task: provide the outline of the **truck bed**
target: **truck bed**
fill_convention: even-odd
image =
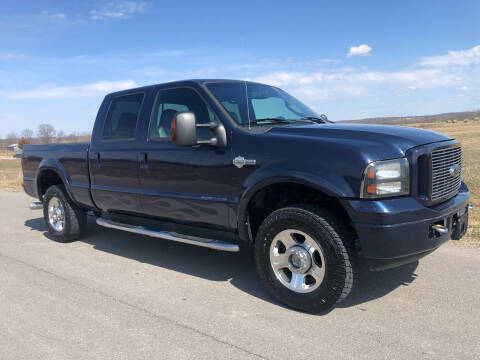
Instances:
[[[41,166],[43,171],[51,171],[53,176],[57,176],[63,180],[66,187],[74,200],[78,203],[89,207],[93,205],[91,199],[89,192],[90,183],[89,179],[88,158],[89,143],[63,143],[59,144],[25,145],[23,150],[22,163],[24,174],[24,187],[26,192],[31,196],[38,197],[41,201],[38,191],[42,184],[37,184],[38,170]],[[58,169],[64,169],[64,173],[59,173]],[[54,166],[60,162],[61,166]]]

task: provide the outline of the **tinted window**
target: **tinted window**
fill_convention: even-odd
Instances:
[[[140,94],[134,94],[116,97],[112,101],[106,119],[103,131],[103,139],[134,139],[137,122],[139,116],[140,110],[144,95],[139,93]]]
[[[247,104],[246,91],[245,83],[240,83],[220,82],[218,83],[213,83],[207,84],[208,89],[209,89],[224,108],[237,123],[242,125],[248,122],[248,112],[246,104]]]
[[[232,118],[238,123],[240,123],[241,115],[239,106],[236,103],[227,101],[225,101],[221,102],[222,105]]]
[[[152,115],[152,119],[150,124],[149,139],[162,139],[169,138],[171,125],[174,116],[179,112],[192,111],[195,115],[197,123],[208,123],[214,121],[214,115],[196,91],[189,88],[178,88],[174,89],[160,90],[157,96]],[[199,140],[208,139],[212,137],[212,133],[209,129],[203,128],[198,128],[197,133]]]

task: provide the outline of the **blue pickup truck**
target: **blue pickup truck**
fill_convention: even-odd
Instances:
[[[231,80],[189,80],[137,88],[107,95],[100,106],[89,144],[26,145],[23,152],[24,190],[38,200],[31,208],[43,208],[44,218],[52,237],[61,243],[78,239],[85,233],[88,212],[93,213],[99,226],[226,251],[238,251],[241,245],[253,245],[259,275],[270,293],[281,302],[293,308],[308,312],[326,311],[348,296],[354,286],[359,258],[373,270],[380,270],[411,262],[431,252],[450,239],[460,239],[468,230],[469,190],[462,180],[462,148],[458,141],[449,136],[429,131],[404,127],[332,123],[281,89],[257,83]]]

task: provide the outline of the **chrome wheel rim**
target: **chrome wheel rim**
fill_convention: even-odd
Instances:
[[[60,200],[56,197],[52,197],[48,204],[48,213],[49,223],[56,232],[62,232],[64,228],[65,224],[65,213],[64,208]]]
[[[309,235],[301,231],[293,229],[287,229],[277,234],[274,238],[270,246],[270,261],[273,272],[279,281],[286,287],[294,292],[303,293],[311,292],[318,288],[324,280],[325,272],[325,258],[321,246]]]

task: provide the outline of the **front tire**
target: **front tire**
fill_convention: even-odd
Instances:
[[[346,298],[353,288],[356,269],[352,235],[346,225],[325,209],[306,205],[295,205],[274,211],[262,223],[257,233],[255,247],[255,255],[258,272],[268,291],[278,300],[288,306],[305,312],[314,313],[324,312],[334,307],[336,303]]]
[[[64,243],[79,239],[84,233],[86,229],[87,219],[86,212],[80,208],[70,199],[63,186],[59,185],[55,185],[48,188],[43,198],[43,206],[44,218],[49,232],[55,241]]]

